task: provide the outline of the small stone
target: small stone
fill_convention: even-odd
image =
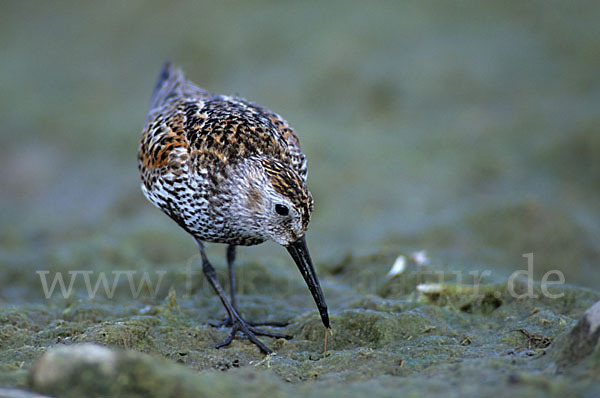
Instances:
[[[559,367],[571,366],[577,364],[585,359],[592,354],[598,345],[600,337],[600,300],[588,309],[580,320],[571,331],[562,335],[557,338],[553,348],[552,357]]]
[[[114,352],[104,347],[92,344],[80,344],[82,345],[64,346],[60,346],[49,351],[38,360],[34,365],[30,374],[30,383],[34,386],[45,386],[52,385],[61,381],[67,375],[79,372],[85,367],[95,368],[99,375],[106,376],[112,376],[115,371],[115,365],[116,357]]]
[[[68,346],[64,345],[51,349],[34,363],[29,375],[29,387],[34,391],[52,396],[71,397],[94,396],[131,396],[160,397],[167,396],[190,397],[205,395],[207,387],[196,373],[181,365],[159,358],[133,351],[114,350],[98,345],[86,343]]]

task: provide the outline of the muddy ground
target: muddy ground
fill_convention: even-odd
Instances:
[[[397,396],[407,394],[441,396],[592,396],[600,394],[600,352],[595,342],[578,345],[566,337],[587,309],[600,298],[600,174],[599,7],[596,2],[508,4],[504,2],[352,3],[213,3],[182,2],[168,8],[159,1],[88,3],[3,2],[0,14],[0,102],[2,110],[0,180],[0,387],[30,389],[56,396],[100,394],[265,395]],[[137,143],[154,79],[165,58],[181,64],[191,79],[208,90],[247,97],[283,115],[296,129],[309,162],[309,185],[316,204],[307,238],[330,310],[333,330],[323,355],[324,331],[309,293],[287,252],[273,243],[239,250],[237,274],[240,307],[246,319],[290,322],[282,331],[294,336],[292,340],[261,339],[278,354],[267,358],[241,336],[219,351],[213,346],[227,336],[227,329],[209,326],[225,313],[203,279],[194,241],[142,197],[136,167]],[[86,342],[109,348],[108,352],[86,346],[106,367],[81,362],[76,351],[40,357],[58,347],[79,347]],[[209,254],[227,288],[223,246],[211,245]],[[406,271],[392,277],[386,275],[401,254],[406,258]],[[61,369],[54,381],[39,382],[44,368]],[[409,257],[423,249],[429,262],[417,266]],[[582,357],[563,354],[575,346]],[[64,278],[64,295],[56,276]]]

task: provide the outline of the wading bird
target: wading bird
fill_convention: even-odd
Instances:
[[[272,353],[255,335],[288,338],[292,336],[256,328],[260,325],[244,321],[236,305],[234,267],[236,247],[256,245],[270,239],[285,247],[297,265],[316,303],[324,326],[330,330],[327,306],[304,238],[313,208],[313,199],[306,185],[307,168],[305,156],[301,151],[298,138],[284,119],[267,109],[239,97],[210,94],[186,79],[181,71],[167,62],[160,73],[151,98],[149,110],[138,153],[138,165],[142,181],[141,187],[145,196],[194,238],[199,248],[204,275],[221,300],[227,312],[227,318],[223,325],[231,327],[230,335],[217,348],[228,345],[239,330],[265,353]],[[228,265],[231,301],[227,297],[205,252],[204,241],[227,244],[226,256]],[[286,324],[265,324],[261,325],[282,326]]]

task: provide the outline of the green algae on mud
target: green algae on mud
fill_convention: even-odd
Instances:
[[[54,346],[89,343],[149,354],[147,370],[175,362],[175,368],[223,397],[242,392],[248,395],[318,395],[557,396],[581,395],[600,396],[598,347],[577,363],[569,361],[568,332],[598,295],[600,275],[598,175],[600,169],[598,71],[598,2],[554,3],[549,8],[518,2],[370,2],[365,10],[363,2],[322,2],[317,12],[312,2],[235,2],[224,8],[221,3],[184,2],[173,8],[151,0],[142,3],[14,2],[2,6],[0,29],[6,40],[3,91],[3,154],[0,158],[1,199],[0,263],[0,385],[25,387],[32,363]],[[166,56],[194,71],[205,88],[254,98],[287,116],[299,134],[310,165],[309,186],[316,200],[309,240],[332,316],[334,331],[326,358],[322,356],[323,330],[309,295],[297,271],[263,246],[244,251],[238,271],[240,305],[247,320],[288,321],[293,340],[263,340],[280,355],[266,359],[240,336],[226,350],[213,348],[228,332],[207,325],[224,317],[222,306],[203,280],[193,242],[147,203],[140,192],[134,155],[150,82]],[[157,282],[159,272],[167,272],[159,290],[144,289],[134,298],[125,277],[117,284],[114,298],[101,294],[90,300],[80,277],[70,298],[45,298],[37,270],[66,274],[75,270],[93,271],[92,278],[119,270],[146,272]],[[535,280],[552,268],[562,271],[569,285],[551,287],[562,298],[512,298],[505,281],[525,252],[536,253]],[[433,256],[432,266],[385,278],[399,251],[423,248]],[[478,295],[468,291],[475,281],[468,273],[485,269],[494,272],[478,281]],[[419,291],[416,286],[438,284],[437,270],[446,275],[438,291]],[[214,259],[222,263],[222,248],[214,248]],[[148,23],[131,25],[141,14]]]
[[[238,336],[228,348],[216,350],[213,345],[224,338],[228,331],[207,325],[209,320],[218,320],[223,314],[215,297],[177,295],[185,282],[174,283],[164,298],[133,301],[117,298],[115,302],[100,300],[54,300],[48,305],[2,306],[0,335],[2,382],[6,386],[27,387],[27,371],[46,350],[57,346],[92,343],[115,349],[150,354],[144,360],[147,366],[161,368],[162,357],[200,374],[189,373],[191,383],[210,383],[214,391],[224,391],[225,395],[244,390],[249,396],[259,396],[264,390],[260,384],[267,383],[277,392],[286,395],[323,392],[330,394],[337,392],[351,395],[370,390],[377,395],[401,391],[419,391],[432,394],[441,393],[439,384],[427,381],[431,374],[454,385],[457,393],[474,393],[473,379],[487,380],[480,388],[490,394],[510,390],[520,393],[577,393],[594,386],[593,360],[573,374],[557,376],[549,371],[546,352],[553,347],[532,347],[521,330],[552,339],[568,331],[591,304],[600,299],[600,294],[590,290],[566,285],[553,292],[563,294],[560,299],[545,298],[539,284],[532,285],[536,298],[513,298],[506,282],[490,282],[477,287],[447,282],[440,291],[426,292],[418,291],[419,269],[412,269],[392,279],[383,277],[377,283],[353,286],[347,281],[356,266],[372,265],[372,272],[385,271],[390,265],[379,261],[388,256],[379,255],[347,260],[344,267],[332,266],[337,271],[322,273],[325,292],[336,292],[331,314],[334,335],[330,336],[328,352],[323,356],[323,328],[301,282],[290,284],[285,305],[268,307],[269,319],[286,318],[291,323],[284,331],[295,336],[292,340],[262,338],[278,355],[266,357],[244,338]],[[275,278],[241,296],[240,306],[257,320],[269,305],[270,295],[281,281]],[[250,263],[240,265],[249,274],[263,271],[263,267]],[[518,280],[513,290],[525,294],[529,286]],[[163,384],[178,383],[179,377],[165,377]],[[85,391],[93,391],[89,385],[81,385]],[[137,383],[138,378],[131,376],[130,383]],[[261,295],[263,286],[269,294]],[[175,366],[172,375],[180,373]],[[279,275],[275,265],[273,275]],[[122,388],[134,388],[129,383]]]

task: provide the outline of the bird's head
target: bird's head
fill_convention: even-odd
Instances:
[[[277,159],[260,157],[248,160],[240,167],[233,189],[236,193],[233,197],[232,209],[235,213],[236,224],[243,234],[265,240],[271,240],[286,247],[303,236],[307,229],[313,208],[313,200],[304,180],[293,168]]]
[[[319,310],[324,325],[329,328],[329,320],[325,301],[305,240],[305,235],[313,208],[313,200],[304,180],[294,169],[287,164],[276,159],[260,157],[250,159],[238,169],[235,189],[238,195],[233,195],[234,199],[232,205],[238,227],[243,230],[244,235],[262,240],[272,240],[286,248],[294,260],[306,282]]]

